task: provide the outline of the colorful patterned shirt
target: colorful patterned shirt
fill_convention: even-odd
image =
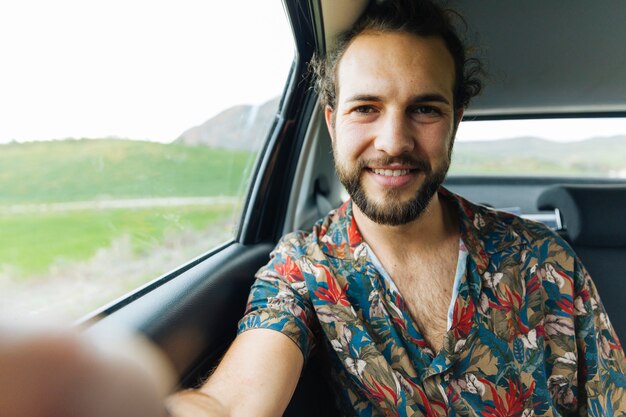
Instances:
[[[473,204],[443,189],[438,192],[458,209],[462,238],[468,252],[465,269],[454,295],[452,322],[439,352],[433,353],[411,316],[402,296],[390,287],[372,261],[367,246],[358,230],[349,201],[317,223],[311,233],[298,232],[286,235],[273,252],[269,264],[261,269],[252,288],[246,313],[239,325],[239,333],[252,328],[274,329],[290,337],[302,351],[306,360],[315,346],[328,352],[338,404],[346,416],[561,416],[565,415],[626,416],[626,363],[623,350],[602,306],[594,285],[580,261],[564,240],[541,224]]]

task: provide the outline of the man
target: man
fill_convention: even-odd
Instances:
[[[626,412],[625,355],[607,318],[591,280],[569,247],[542,225],[477,206],[440,187],[449,166],[455,133],[469,100],[481,87],[446,14],[428,1],[396,0],[374,3],[351,31],[341,38],[335,50],[318,65],[320,94],[333,144],[337,173],[352,199],[317,224],[311,233],[287,234],[277,246],[268,265],[259,270],[237,338],[213,374],[201,388],[175,394],[167,403],[173,416],[278,416],[284,411],[294,391],[305,362],[316,348],[328,354],[337,405],[344,415],[373,416],[446,416],[619,415]]]
[[[454,136],[465,107],[481,87],[474,76],[478,69],[467,56],[445,13],[427,1],[400,0],[374,3],[351,31],[341,37],[334,52],[318,65],[319,89],[334,152],[337,173],[352,199],[317,224],[311,233],[287,234],[276,248],[268,265],[259,271],[238,336],[215,373],[200,390],[187,392],[171,402],[176,415],[194,401],[230,415],[280,415],[291,397],[304,363],[314,349],[322,349],[330,358],[337,403],[344,415],[375,416],[451,415],[516,416],[581,414],[612,415],[626,412],[625,356],[585,270],[568,245],[542,225],[475,205],[440,187],[450,163]]]

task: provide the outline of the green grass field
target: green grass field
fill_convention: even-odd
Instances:
[[[243,195],[254,155],[248,152],[214,149],[198,146],[107,139],[103,140],[70,140],[0,145],[0,272],[10,270],[13,279],[26,280],[32,276],[43,276],[52,265],[89,260],[98,250],[109,247],[114,240],[126,236],[130,238],[134,254],[138,255],[161,243],[166,235],[180,233],[188,229],[199,230],[219,221],[235,222],[234,204],[211,206],[196,205],[169,207],[53,211],[37,208],[41,204],[103,201],[133,199],[226,196],[234,197]]]
[[[72,140],[0,145],[0,204],[16,204],[134,198],[239,195],[245,189],[242,179],[247,178],[255,155],[249,152],[213,149],[207,147],[108,139],[104,140]]]
[[[66,263],[86,260],[94,256],[99,249],[109,247],[115,239],[125,236],[129,237],[135,255],[139,255],[158,245],[167,233],[177,233],[189,228],[199,230],[219,220],[230,221],[235,217],[234,208],[231,204],[209,207],[194,206],[186,207],[137,209],[89,210],[60,213],[48,213],[5,215],[0,215],[0,264],[8,265],[17,270],[17,278],[26,279],[30,276],[44,274],[52,264],[61,262]]]

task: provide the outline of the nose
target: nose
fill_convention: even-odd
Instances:
[[[410,122],[404,112],[396,111],[387,111],[381,121],[382,122],[374,143],[376,149],[385,153],[390,156],[399,156],[403,154],[412,152],[415,146],[415,141],[409,125]]]

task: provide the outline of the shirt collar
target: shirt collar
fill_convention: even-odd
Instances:
[[[467,247],[469,254],[475,263],[477,270],[481,276],[486,272],[489,265],[491,256],[522,244],[521,238],[510,225],[518,219],[514,214],[498,211],[472,203],[440,186],[439,194],[452,203],[458,213],[461,232],[461,236]]]
[[[331,212],[325,220],[318,232],[318,242],[326,255],[335,258],[358,263],[367,258],[365,243],[353,216],[352,201],[348,200],[337,209]]]

